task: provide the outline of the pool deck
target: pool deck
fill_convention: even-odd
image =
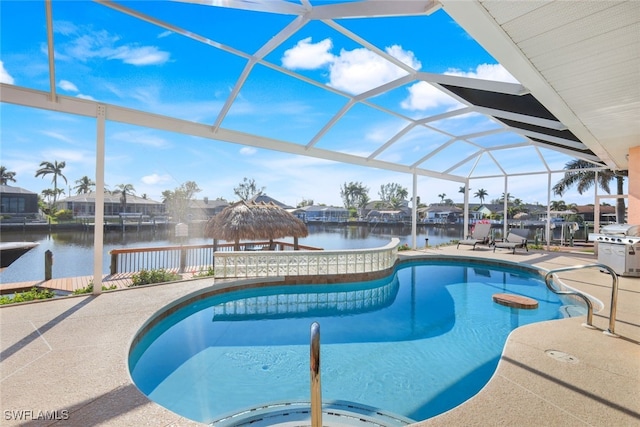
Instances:
[[[96,297],[86,295],[0,308],[0,406],[3,425],[38,426],[197,426],[201,424],[187,420],[148,400],[132,383],[126,362],[132,338],[149,317],[165,305],[191,292],[211,286],[214,279],[197,279],[169,284],[111,291]],[[424,426],[640,426],[640,278],[620,277],[616,328],[617,338],[606,335],[611,294],[611,278],[597,269],[585,269],[565,273],[561,276],[566,283],[599,299],[606,308],[594,314],[595,330],[583,327],[584,317],[538,323],[519,328],[510,335],[496,373],[480,393],[460,406],[442,415],[416,424]],[[453,247],[400,252],[402,257],[442,255],[460,255],[486,258],[488,263],[497,260],[529,264],[548,269],[595,263],[594,255],[560,252],[533,251],[527,252],[494,251],[484,248]]]

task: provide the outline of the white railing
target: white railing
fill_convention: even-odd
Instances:
[[[307,250],[291,251],[258,251],[254,252],[236,251],[215,251],[215,278],[245,278],[287,276],[306,276],[367,273],[382,271],[393,267],[396,261],[399,239],[393,238],[389,244],[381,248],[322,251],[311,251]]]

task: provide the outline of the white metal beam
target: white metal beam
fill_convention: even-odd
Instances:
[[[373,159],[392,145],[408,132],[416,126],[414,124],[410,124],[406,126],[399,132],[390,139],[383,145],[376,150],[370,155],[369,154],[368,159]]]
[[[107,120],[144,127],[196,136],[208,139],[256,147],[298,155],[363,166],[410,174],[415,172],[420,175],[458,182],[464,181],[463,177],[417,168],[412,166],[377,160],[354,155],[295,144],[221,128],[214,134],[211,130],[211,126],[179,119],[126,108],[113,105],[107,105],[106,116]],[[48,100],[48,93],[4,84],[0,84],[0,102],[8,102],[14,104],[87,116],[96,117],[96,102],[82,99],[59,96],[57,104]]]
[[[309,8],[297,4],[292,2],[284,1],[262,0],[254,0],[250,1],[240,0],[174,0],[180,2],[197,4],[215,7],[220,7],[258,12],[263,12],[279,14],[296,15],[300,15],[308,12]]]
[[[440,8],[440,4],[433,0],[376,0],[374,1],[365,1],[341,3],[322,5],[314,7],[310,13],[312,19],[333,19],[367,17],[398,16],[427,15],[434,12]]]
[[[50,99],[51,101],[55,102],[56,100],[55,55],[53,22],[53,18],[51,0],[45,0],[46,21],[47,33],[48,62],[49,66]]]

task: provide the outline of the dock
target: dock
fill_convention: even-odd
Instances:
[[[49,289],[63,293],[71,293],[76,290],[86,288],[93,280],[93,275],[84,276],[55,278],[48,280],[17,282],[12,283],[0,284],[0,295],[2,295],[29,290],[34,287]],[[113,275],[103,275],[102,281],[102,285],[108,287],[114,286],[118,289],[125,289],[131,286],[133,282],[132,277],[134,273],[121,273]],[[193,278],[194,274],[192,272],[178,273],[175,271],[167,270],[181,275],[183,280]]]

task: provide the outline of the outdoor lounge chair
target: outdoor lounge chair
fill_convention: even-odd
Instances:
[[[509,232],[504,240],[500,241],[494,241],[494,253],[496,248],[500,248],[511,249],[515,255],[516,248],[525,248],[528,253],[527,239],[525,237],[521,236],[514,232]]]
[[[491,224],[487,223],[477,223],[474,227],[471,236],[468,236],[464,239],[458,242],[457,249],[461,245],[468,245],[473,246],[474,251],[477,244],[490,244],[490,234]]]

